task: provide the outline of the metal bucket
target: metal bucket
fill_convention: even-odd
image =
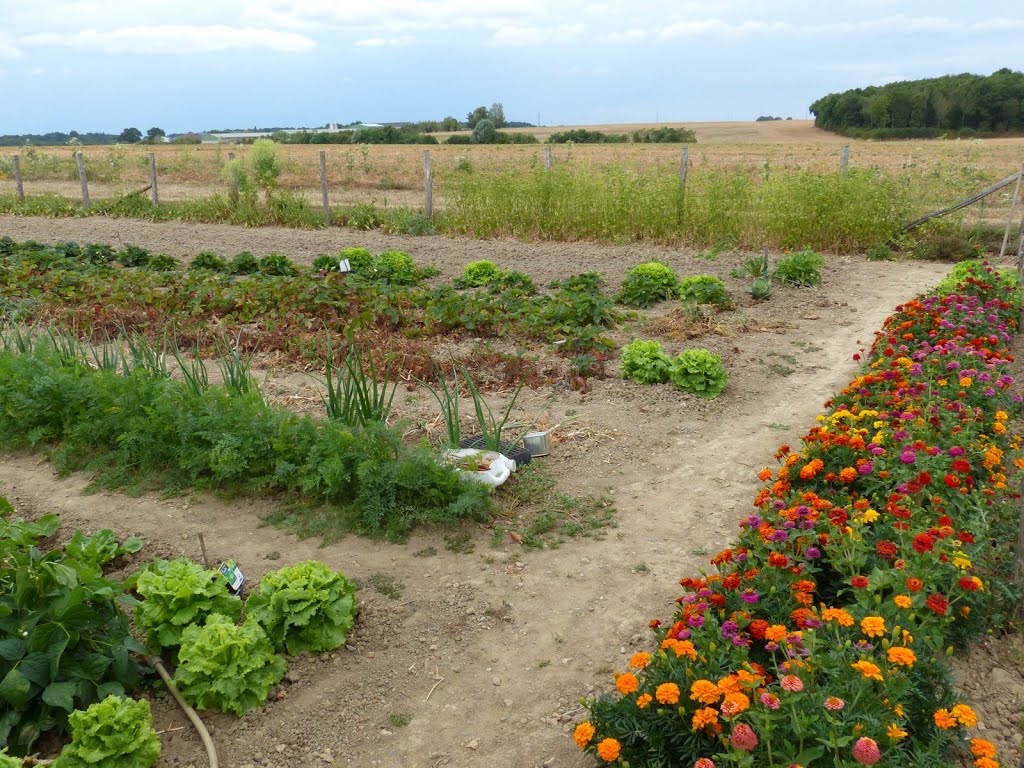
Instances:
[[[546,456],[550,453],[552,445],[551,432],[532,432],[527,434],[523,438],[524,446],[529,452],[532,457]]]

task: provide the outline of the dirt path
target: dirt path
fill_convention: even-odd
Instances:
[[[203,531],[212,559],[235,558],[251,578],[299,559],[316,557],[360,580],[360,618],[349,649],[296,661],[275,700],[242,720],[210,715],[225,768],[337,765],[418,768],[450,765],[471,767],[585,766],[566,734],[581,696],[611,685],[611,672],[624,668],[628,654],[648,644],[647,621],[670,613],[678,579],[706,565],[709,554],[727,545],[756,492],[756,475],[783,442],[796,442],[829,396],[848,381],[855,369],[850,355],[867,342],[896,304],[932,286],[947,270],[942,264],[875,263],[835,257],[821,288],[781,293],[761,310],[749,307],[757,332],[709,341],[727,354],[732,384],[711,404],[613,379],[595,382],[592,393],[534,392],[531,407],[553,400],[557,417],[574,410],[582,424],[607,436],[560,446],[548,461],[566,488],[610,489],[619,510],[619,526],[603,540],[571,541],[561,548],[527,552],[511,542],[490,549],[483,531],[472,554],[447,552],[441,533],[419,533],[406,545],[382,544],[352,537],[326,548],[259,525],[259,516],[273,508],[273,501],[81,495],[87,477],[58,478],[35,457],[6,458],[0,466],[0,492],[31,508],[60,513],[68,523],[90,528],[108,525],[151,543],[145,554],[200,556],[196,535]],[[374,233],[316,233],[92,220],[48,221],[0,218],[0,232],[17,238],[128,241],[180,255],[211,247],[224,252],[278,250],[293,256],[361,243],[373,248],[399,247],[451,274],[471,259],[490,258],[543,279],[593,268],[615,276],[641,259],[667,257],[696,271],[692,256],[661,249],[393,238]],[[201,748],[188,729],[165,734],[162,767],[205,765]],[[156,705],[157,729],[186,725],[171,705]],[[770,374],[764,356],[774,349],[793,365],[786,375]],[[729,264],[707,264],[707,271],[726,274]]]

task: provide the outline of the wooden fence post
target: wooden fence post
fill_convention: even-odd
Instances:
[[[239,180],[237,170],[233,168],[231,175],[231,188],[229,194],[229,199],[233,206],[237,206],[239,201]],[[232,152],[228,152],[227,157],[229,162],[233,161],[236,155]]]
[[[1019,198],[1022,180],[1024,176],[1024,163],[1022,163],[1020,171],[1017,178],[1009,216],[1004,235],[999,256],[1000,260],[1004,257],[1008,244],[1009,236],[1011,232],[1017,205]]]
[[[679,177],[680,183],[685,186],[688,172],[688,147],[684,146],[681,151]]]
[[[79,175],[81,188],[81,192],[83,209],[89,210],[90,202],[88,190],[88,186],[83,154],[77,151],[76,156]]]
[[[432,171],[429,150],[424,150],[423,154],[424,176],[424,202],[425,214],[428,219],[432,218]]]
[[[16,154],[12,157],[14,177],[15,176],[17,195],[20,201],[24,201],[24,194],[23,183],[20,166],[20,156]]]
[[[549,145],[544,148],[544,167],[545,171],[550,171],[552,167],[552,149]]]
[[[149,152],[149,159],[150,182],[151,190],[151,196],[152,204],[156,207],[159,203],[157,180],[157,170],[155,156],[155,152]]]
[[[679,189],[677,215],[677,224],[682,228],[684,218],[685,206],[685,192],[688,173],[688,147],[684,146],[681,150],[680,158],[679,177]],[[682,237],[682,230],[679,235]]]
[[[845,175],[848,171],[850,152],[850,145],[843,145],[840,150],[840,172]]]
[[[320,149],[319,154],[319,175],[324,213],[325,226],[331,227],[331,211],[329,199],[326,165],[326,151]]]

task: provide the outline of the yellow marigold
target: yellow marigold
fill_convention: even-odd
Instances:
[[[576,726],[573,737],[575,744],[581,749],[585,749],[593,738],[596,731],[595,727],[588,721],[584,721]]]
[[[900,728],[897,723],[892,723],[887,726],[886,732],[889,739],[893,741],[899,741],[908,735],[908,732]]]
[[[705,704],[713,704],[717,702],[721,696],[721,692],[716,684],[704,679],[700,679],[692,683],[690,689],[690,699]]]
[[[887,652],[887,658],[890,663],[908,667],[912,667],[918,658],[911,649],[900,646],[891,646]]]
[[[885,625],[884,618],[875,616],[867,616],[862,619],[860,624],[862,633],[869,637],[881,637],[885,635],[887,631]]]
[[[638,697],[636,703],[638,708],[645,709],[649,705],[653,698],[649,693],[645,693]]]
[[[765,632],[765,638],[770,641],[779,642],[785,639],[787,635],[787,630],[784,625],[776,624],[768,627]]]
[[[1000,421],[1000,422],[1008,420],[1008,412],[1001,410],[997,410],[994,417],[996,421]]]
[[[996,755],[996,750],[993,742],[978,738],[971,738],[971,753],[977,757],[994,758]]]
[[[948,729],[956,727],[956,721],[948,709],[943,708],[936,711],[933,716],[934,721],[936,726],[943,729]]]
[[[696,731],[718,722],[718,713],[715,709],[708,707],[699,709],[695,712],[692,718],[692,729]]]
[[[964,569],[970,568],[972,564],[970,559],[962,555],[955,555],[952,561],[953,566],[957,568]]]
[[[750,700],[748,696],[741,692],[731,692],[726,695],[721,705],[721,711],[731,717],[746,711],[750,706]]]
[[[899,608],[904,609],[909,609],[912,605],[912,601],[910,597],[905,595],[897,595],[893,597],[893,601]]]
[[[629,668],[639,670],[644,668],[651,662],[651,654],[644,652],[639,652],[630,657]]]
[[[692,661],[696,660],[697,656],[695,648],[692,642],[688,640],[684,640],[676,643],[673,647],[673,649],[677,658],[684,655],[688,657]]]
[[[840,626],[847,627],[852,626],[854,622],[853,617],[845,610],[841,608],[830,608],[823,609],[822,618],[826,621],[836,621]]]
[[[656,689],[655,696],[658,701],[663,704],[674,704],[678,702],[680,697],[680,690],[677,684],[669,682],[659,685]]]
[[[857,670],[866,678],[881,681],[883,680],[880,669],[878,666],[868,661],[861,660],[850,665]]]
[[[977,726],[977,716],[972,708],[965,704],[957,704],[952,707],[950,714],[954,718],[962,725],[969,728]]]
[[[873,509],[869,509],[864,511],[863,515],[863,519],[867,522],[875,522],[879,517],[879,513]]]
[[[1007,427],[1004,424],[996,422],[992,427],[993,431],[997,434],[1003,434],[1007,431]]]
[[[619,692],[623,695],[628,695],[634,692],[638,689],[638,679],[631,673],[625,673],[618,676],[616,680],[616,686]]]
[[[597,745],[597,753],[600,758],[606,762],[611,763],[618,760],[621,750],[621,745],[615,738],[606,738]]]

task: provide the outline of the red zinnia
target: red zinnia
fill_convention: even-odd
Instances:
[[[961,589],[972,592],[978,590],[978,584],[973,578],[964,577],[959,580],[959,585]]]
[[[920,533],[914,537],[912,545],[913,549],[919,553],[929,552],[933,551],[935,539],[930,535],[926,533]]]
[[[944,596],[939,593],[928,596],[926,602],[926,606],[931,610],[939,615],[945,615],[948,609],[948,602]]]
[[[868,585],[868,581],[867,577],[861,576],[856,576],[851,579],[851,586],[859,588],[866,588]]]
[[[906,585],[909,591],[914,592],[919,591],[923,586],[922,580],[916,577],[911,577],[907,579]]]
[[[952,488],[956,488],[960,486],[960,478],[956,475],[951,473],[947,473],[944,478],[944,482],[948,487]]]
[[[891,561],[895,559],[898,552],[897,545],[893,542],[886,540],[881,540],[876,545],[876,552],[883,560]]]
[[[951,468],[953,471],[963,473],[970,472],[971,468],[968,462],[962,459],[957,459],[951,464]]]

